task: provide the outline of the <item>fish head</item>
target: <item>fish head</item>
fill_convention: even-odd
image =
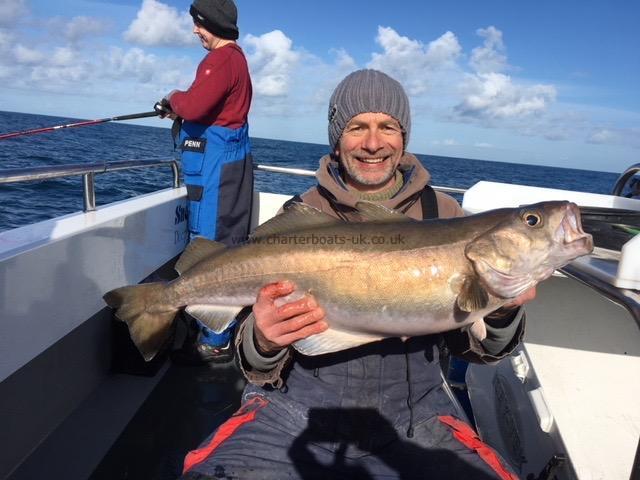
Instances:
[[[549,201],[503,211],[496,224],[481,234],[468,244],[465,250],[466,255],[487,290],[494,295],[503,298],[514,298],[539,282],[551,276],[554,270],[563,266],[575,258],[591,253],[593,249],[593,238],[583,231],[580,218],[580,211],[576,204],[565,201]],[[489,221],[496,221],[495,217],[488,216]]]

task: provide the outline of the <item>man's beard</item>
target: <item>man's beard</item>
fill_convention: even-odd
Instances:
[[[364,186],[380,186],[384,185],[392,179],[395,173],[395,168],[396,163],[393,152],[387,151],[378,152],[375,156],[361,152],[356,152],[350,155],[348,160],[341,162],[345,173],[354,182]],[[371,175],[361,171],[358,164],[362,162],[357,158],[382,158],[386,158],[383,160],[386,170],[382,177],[371,178]],[[382,172],[376,172],[378,176]]]

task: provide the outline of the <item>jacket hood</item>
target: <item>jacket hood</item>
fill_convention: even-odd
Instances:
[[[424,187],[429,181],[431,177],[428,171],[413,154],[404,152],[397,169],[403,174],[403,186],[397,194],[390,199],[379,203],[387,208],[400,209],[406,205],[415,202]],[[316,173],[316,177],[320,188],[330,195],[335,202],[352,208],[360,200],[351,193],[342,178],[340,164],[330,155],[325,155],[320,161],[320,166]]]

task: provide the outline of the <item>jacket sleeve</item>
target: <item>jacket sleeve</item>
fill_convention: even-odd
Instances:
[[[447,194],[440,192],[436,192],[437,204],[438,206],[439,218],[448,218],[461,217],[465,216],[464,211],[456,199]]]
[[[460,329],[446,332],[442,335],[451,354],[473,363],[491,363],[499,360],[509,355],[520,343],[524,334],[526,316],[524,308],[520,307],[512,312],[506,317],[501,318],[497,321],[493,319],[491,315],[485,317],[486,339],[480,340],[468,329]]]
[[[261,386],[270,385],[276,388],[280,388],[284,383],[282,373],[291,360],[292,356],[289,348],[283,349],[275,355],[270,357],[266,357],[259,353],[255,345],[254,332],[255,317],[252,312],[241,324],[236,334],[236,350],[238,354],[240,368],[246,379],[251,383]]]
[[[187,91],[176,91],[169,99],[172,110],[180,117],[189,121],[197,121],[211,114],[216,108],[220,108],[227,97],[231,88],[232,82],[231,73],[228,67],[229,57],[217,53],[207,55],[198,68],[195,79]]]

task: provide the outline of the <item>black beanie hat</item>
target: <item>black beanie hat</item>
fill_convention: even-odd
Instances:
[[[211,33],[223,39],[236,40],[239,35],[237,24],[237,9],[233,0],[195,0],[190,8],[190,13],[195,21]]]

